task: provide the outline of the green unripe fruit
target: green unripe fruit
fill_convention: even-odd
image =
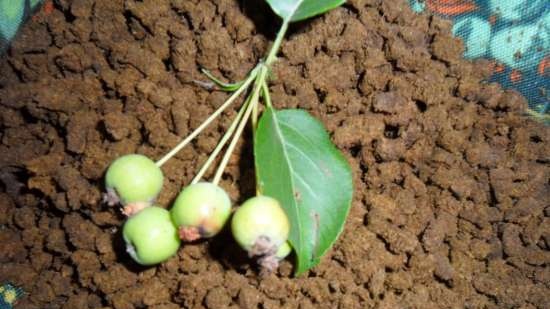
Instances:
[[[291,253],[292,249],[289,242],[287,241],[281,245],[278,249],[275,254],[275,257],[280,260],[284,259],[285,258]]]
[[[128,219],[124,225],[123,230],[123,237],[127,246],[127,251],[136,262],[143,265],[151,265],[163,262],[175,254],[180,246],[180,239],[178,238],[177,231],[171,219],[170,214],[167,210],[154,206],[152,207],[147,207]]]
[[[229,217],[231,212],[231,202],[226,192],[222,188],[212,183],[202,182],[187,186],[178,196],[171,211],[172,220],[178,228],[180,238],[185,241],[193,241],[201,238],[206,238],[214,236],[222,229]]]
[[[105,178],[105,184],[108,192],[106,200],[111,206],[119,202],[125,206],[130,205],[130,208],[137,208],[138,212],[144,206],[149,206],[156,198],[162,189],[163,181],[163,174],[159,167],[151,160],[145,156],[137,154],[130,154],[117,158],[108,168]],[[137,212],[130,209],[126,209],[129,215]]]
[[[288,219],[278,201],[270,197],[264,196],[256,196],[246,201],[235,213],[232,220],[232,233],[238,244],[244,249],[248,251],[250,256],[263,255],[274,255],[280,246],[284,244],[288,238],[290,227]]]

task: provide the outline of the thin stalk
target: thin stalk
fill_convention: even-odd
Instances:
[[[252,128],[252,139],[254,142],[256,135],[256,130],[258,119],[259,108],[258,107],[259,104],[255,104],[252,110],[251,122]]]
[[[272,108],[272,102],[270,96],[268,85],[266,80],[265,79],[262,83],[262,96],[264,99],[267,106],[267,107]]]
[[[274,42],[266,59],[265,64],[268,67],[270,67],[272,63],[276,60],[276,56],[288,28],[290,21],[285,19],[280,29]]]
[[[226,83],[222,81],[216,77],[206,69],[201,69],[202,73],[206,75],[208,79],[209,79],[215,84],[223,90],[226,91],[234,91],[238,89],[242,85],[244,81],[240,81],[235,83]]]
[[[235,147],[251,113],[254,107],[254,106],[258,104],[262,81],[265,80],[267,73],[267,67],[263,66],[258,74],[253,92],[250,98],[250,101],[248,106],[243,117],[240,122],[236,132],[235,133],[230,144],[227,149],[221,162],[217,170],[214,178],[213,183],[217,185],[220,180],[231,155]]]
[[[254,105],[258,104],[258,99],[254,100],[251,100],[240,123],[238,128],[234,135],[230,144],[227,149],[221,162],[217,170],[214,178],[213,183],[217,185],[220,180],[231,155],[246,124],[247,120],[250,115]]]
[[[197,128],[188,136],[176,146],[162,158],[156,162],[156,165],[160,167],[184,147],[192,140],[201,132],[218,116],[246,90],[256,77],[258,73],[256,70],[253,70],[250,75],[241,86],[238,90],[234,92],[222,106],[221,106],[212,114]]]
[[[258,103],[261,92],[268,107],[272,107],[272,105],[266,80],[271,64],[275,61],[278,52],[288,28],[290,21],[285,19],[269,52],[264,63],[260,63],[250,74],[250,75],[226,102],[193,132],[156,163],[158,167],[161,166],[200,133],[203,129],[238,97],[241,93],[247,89],[255,79],[255,83],[253,93],[249,96],[228,130],[224,135],[199,172],[192,181],[193,184],[199,181],[232,135],[233,137],[222,159],[214,177],[213,183],[218,184],[225,168],[240,136],[249,118],[252,113],[252,125],[254,135],[257,124],[258,110]]]
[[[237,126],[240,122],[245,111],[250,103],[250,100],[247,100],[243,105],[239,111],[237,115],[218,144],[192,181],[191,184],[194,184],[200,181],[217,156],[223,148],[235,130]]]
[[[256,104],[253,108],[252,113],[252,117],[251,119],[253,131],[254,137],[255,135],[255,129],[257,124],[258,114],[258,105]]]

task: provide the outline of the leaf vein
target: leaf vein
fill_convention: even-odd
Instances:
[[[300,175],[300,174],[294,172],[293,174],[299,182],[303,183],[302,184],[316,200],[321,201],[320,197],[319,196],[311,187]]]
[[[271,112],[274,122],[275,131],[281,143],[284,157],[288,167],[291,174],[295,173],[293,168],[290,162],[285,144],[285,140],[280,127],[279,126],[278,121],[279,121],[276,115],[275,111],[271,110]],[[299,216],[299,212],[297,203],[295,199],[292,199],[294,203],[293,204],[298,218]],[[304,241],[301,233],[297,233],[299,234],[299,239],[300,247],[304,247]],[[302,231],[302,228],[300,220],[297,220],[298,228],[299,231]],[[291,190],[294,186],[293,178],[291,176]]]
[[[298,135],[303,139],[308,142],[311,146],[315,147],[317,146],[310,138],[306,136],[295,128],[283,121],[279,120],[280,123],[287,128],[294,132]]]
[[[284,144],[291,148],[297,153],[306,159],[314,168],[314,170],[324,177],[324,173],[323,172],[317,163],[309,156],[305,153],[302,150],[291,143],[284,141],[283,142]]]

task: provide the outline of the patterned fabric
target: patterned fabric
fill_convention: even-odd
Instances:
[[[514,89],[523,94],[528,100],[531,115],[542,120],[546,123],[550,123],[550,1],[546,0],[410,0],[411,7],[417,12],[428,11],[453,20],[453,33],[464,40],[466,49],[464,54],[465,58],[472,59],[482,58],[491,59],[493,72],[490,81],[499,83],[505,88]]]
[[[1,285],[0,286],[0,309],[12,309],[16,303],[18,299],[20,299],[24,294],[23,290],[9,283],[5,283]]]
[[[26,19],[30,16],[31,12],[35,9],[42,0],[0,0],[0,53],[3,53],[9,43],[15,36],[18,30]]]

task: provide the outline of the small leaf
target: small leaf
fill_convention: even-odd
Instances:
[[[236,83],[226,83],[222,81],[216,77],[209,71],[205,69],[201,69],[202,72],[215,84],[222,90],[224,91],[231,92],[235,91],[240,88],[245,81],[245,80],[240,81]]]
[[[286,110],[278,111],[267,107],[260,120],[256,133],[254,151],[259,193],[278,199],[288,216],[291,224],[289,240],[297,254],[296,276],[318,264],[321,258],[332,245],[342,231],[351,203],[353,189],[351,171],[347,161],[332,143],[322,124],[303,110]]]
[[[286,20],[293,22],[306,19],[323,13],[344,4],[345,0],[266,0],[277,15]]]

